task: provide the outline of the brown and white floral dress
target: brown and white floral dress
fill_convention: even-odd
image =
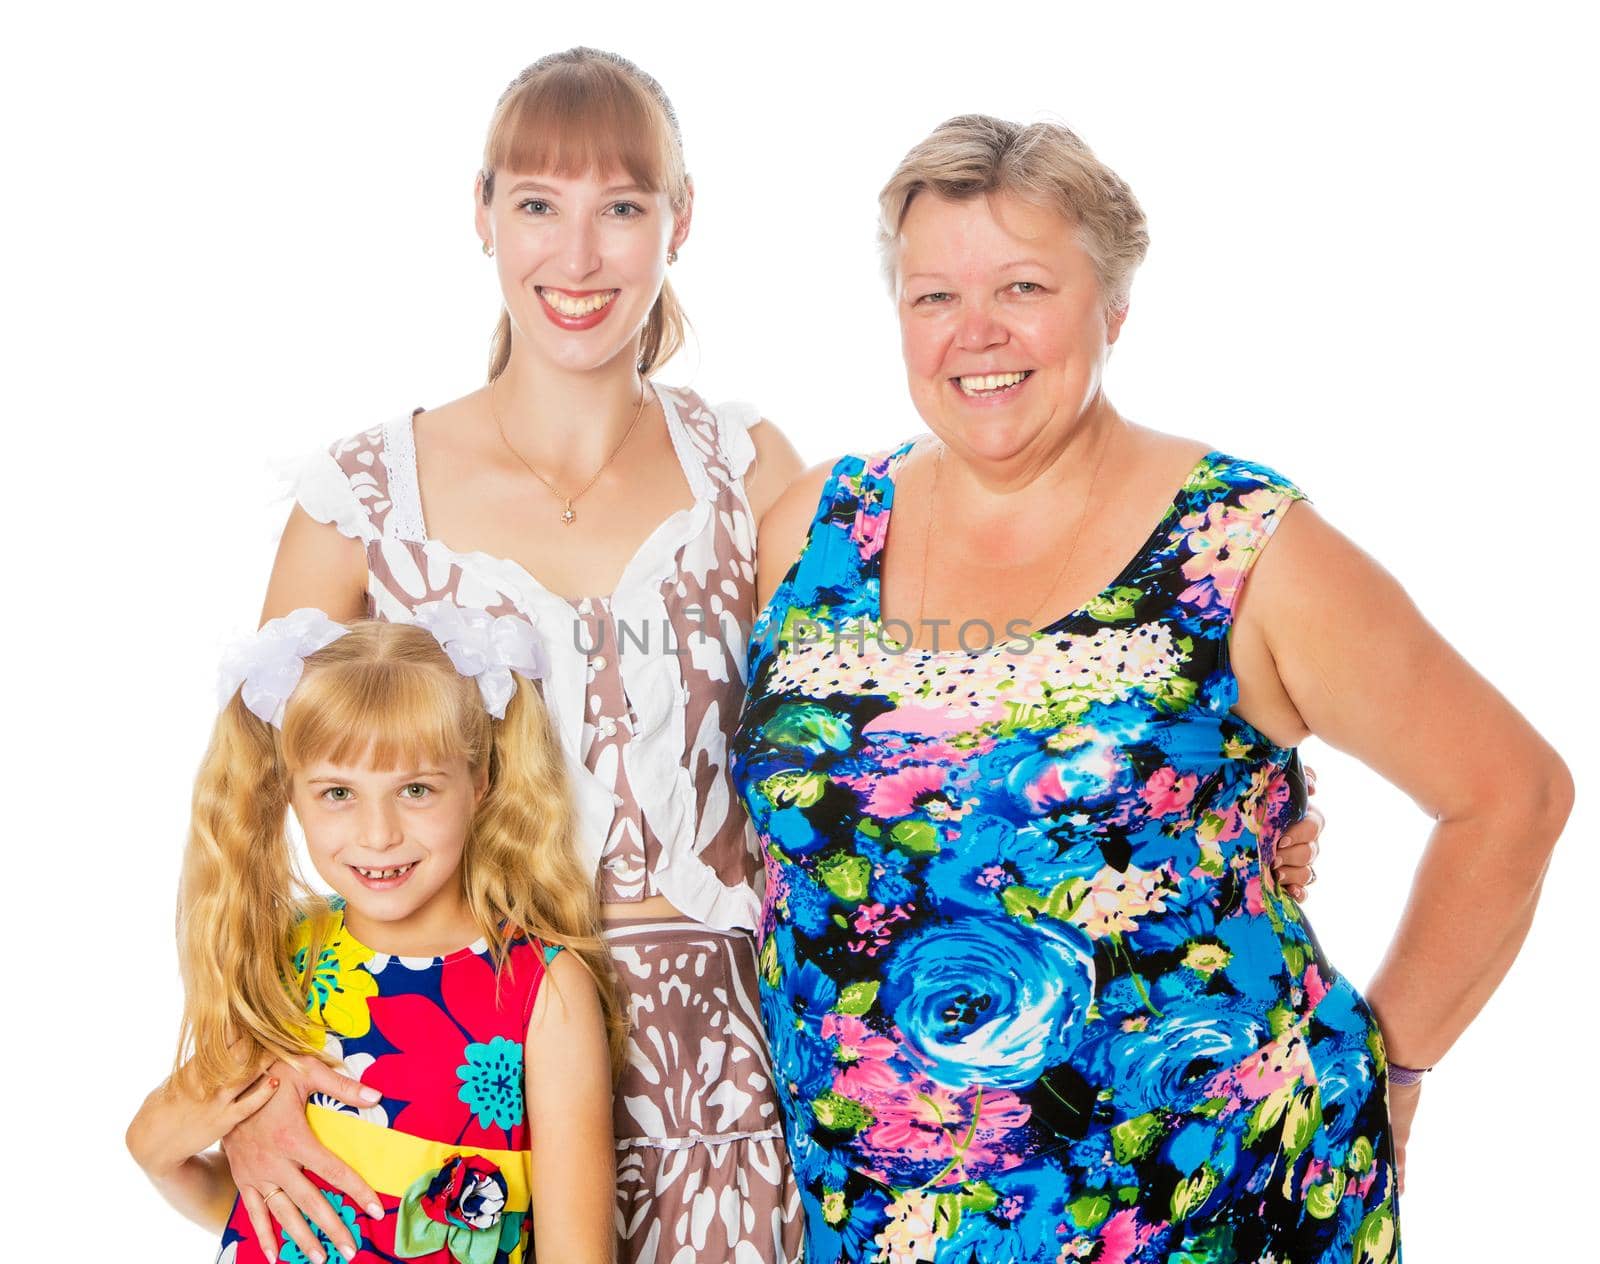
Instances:
[[[664,894],[685,917],[611,921],[606,933],[631,1000],[630,1059],[616,1094],[617,1214],[621,1264],[794,1261],[802,1259],[803,1221],[786,1151],[757,1000],[754,940],[760,906],[761,860],[728,776],[726,742],[744,701],[745,642],[755,614],[754,524],[742,480],[755,452],[747,431],[757,415],[748,405],[706,406],[694,392],[655,385],[672,443],[695,502],[662,522],[631,559],[613,593],[572,603],[547,590],[517,563],[481,552],[460,553],[429,537],[420,506],[411,413],[341,441],[297,466],[293,494],[306,513],[366,545],[368,616],[404,619],[423,602],[445,597],[498,614],[515,612],[531,619],[549,655],[551,672],[540,686],[563,747],[579,816],[579,851],[595,868],[602,900],[618,904]]]

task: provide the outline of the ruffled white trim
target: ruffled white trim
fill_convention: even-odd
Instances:
[[[287,485],[283,495],[292,497],[309,516],[320,522],[333,524],[342,535],[369,543],[379,538],[379,534],[341,467],[326,449],[319,448],[315,452],[278,463],[276,472]]]
[[[742,478],[755,458],[755,446],[748,433],[750,427],[760,420],[759,410],[752,404],[740,401],[720,403],[711,409],[716,418],[720,443],[724,457],[729,462],[729,474],[736,479]]]

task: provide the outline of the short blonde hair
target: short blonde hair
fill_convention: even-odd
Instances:
[[[1080,243],[1093,261],[1108,308],[1119,311],[1127,306],[1132,277],[1148,250],[1149,237],[1144,213],[1128,185],[1098,159],[1077,135],[1061,124],[1046,122],[1024,125],[981,114],[965,114],[947,120],[906,154],[879,195],[880,217],[879,240],[886,279],[893,293],[898,262],[897,240],[909,206],[917,194],[926,191],[955,201],[996,193],[1011,194],[1032,203],[1055,209],[1080,229]]]

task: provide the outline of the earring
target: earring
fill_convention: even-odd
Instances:
[[[677,250],[671,250],[667,257],[669,265],[676,263],[678,256]]]
[[[492,257],[494,256],[494,247],[487,241],[482,242],[482,249],[485,256]]]

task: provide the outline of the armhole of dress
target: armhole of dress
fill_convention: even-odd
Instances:
[[[761,420],[759,410],[752,404],[741,401],[729,401],[714,406],[711,410],[716,420],[716,430],[720,456],[732,482],[741,485],[756,456],[754,443],[749,434],[750,428]]]
[[[767,650],[775,648],[789,609],[793,606],[793,583],[804,560],[818,541],[818,527],[828,516],[837,498],[838,483],[842,472],[853,462],[865,467],[864,458],[848,454],[839,458],[829,472],[796,557],[773,590],[772,596],[757,614],[751,633],[748,668],[752,673],[757,665],[759,641],[765,640]],[[775,632],[771,613],[778,610],[782,605]],[[754,688],[754,675],[747,675],[747,683]]]
[[[560,953],[562,946],[558,944],[547,944],[541,939],[534,939],[539,949],[539,976],[532,987],[528,989],[528,999],[523,1008],[522,1017],[522,1038],[527,1041],[529,1025],[533,1022],[533,1006],[538,1003],[540,992],[544,991],[545,980],[550,977],[550,965]]]
[[[386,530],[398,539],[421,543],[425,538],[417,476],[413,425],[415,413],[411,413],[392,420],[383,427],[383,438],[380,457],[387,473],[390,507]]]

